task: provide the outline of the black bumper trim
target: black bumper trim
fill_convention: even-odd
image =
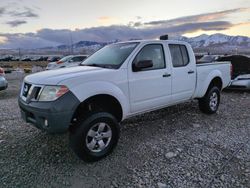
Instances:
[[[70,125],[73,116],[76,109],[80,103],[80,102],[75,96],[72,92],[68,91],[66,94],[55,101],[49,102],[33,102],[27,103],[24,101],[19,97],[19,106],[21,110],[21,115],[23,119],[27,122],[31,123],[34,125],[38,128],[46,131],[50,133],[59,133],[66,132],[68,129]],[[48,125],[45,124],[45,120],[47,120],[48,124]]]

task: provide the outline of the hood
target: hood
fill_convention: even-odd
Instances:
[[[76,66],[78,67],[65,68],[61,69],[51,70],[41,72],[33,74],[30,75],[25,77],[24,81],[32,84],[43,85],[56,85],[60,82],[64,80],[70,79],[76,77],[86,75],[91,72],[91,73],[96,72],[104,72],[109,71],[109,69],[99,68],[101,67],[82,66]]]

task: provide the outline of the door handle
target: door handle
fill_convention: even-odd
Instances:
[[[188,74],[193,74],[194,72],[195,71],[192,70],[188,71]]]
[[[163,77],[170,77],[172,75],[170,74],[166,74],[168,73],[164,74],[163,73]]]

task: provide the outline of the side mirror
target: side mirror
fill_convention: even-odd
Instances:
[[[132,68],[134,72],[137,72],[143,69],[153,67],[153,61],[151,60],[142,60],[138,62],[134,62],[132,65]]]

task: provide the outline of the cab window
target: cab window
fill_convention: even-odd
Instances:
[[[173,66],[174,67],[182,67],[187,65],[188,63],[189,65],[189,58],[187,49],[185,45],[173,44],[169,44],[169,47],[171,55]]]
[[[134,63],[141,61],[147,60],[151,60],[153,64],[153,66],[149,68],[145,68],[140,71],[152,70],[161,69],[162,69],[166,67],[165,62],[165,58],[163,48],[164,47],[160,44],[150,44],[145,46],[144,46],[139,53],[138,53],[133,62]]]

